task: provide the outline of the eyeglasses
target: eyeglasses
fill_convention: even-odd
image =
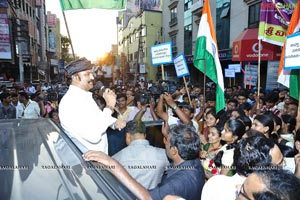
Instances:
[[[240,191],[238,192],[237,193],[236,199],[238,199],[238,196],[242,195],[240,196],[242,196],[247,200],[252,200],[247,194],[243,192],[244,190],[244,183],[241,187]]]

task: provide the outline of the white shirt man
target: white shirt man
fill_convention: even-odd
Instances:
[[[117,118],[113,118],[111,115],[116,102],[116,96],[113,91],[108,90],[104,92],[103,97],[106,101],[108,107],[101,111],[94,100],[92,94],[89,90],[93,87],[93,80],[92,67],[90,63],[87,59],[83,58],[72,62],[65,67],[69,77],[72,77],[72,82],[67,93],[65,94],[60,103],[59,108],[59,116],[62,126],[66,132],[83,153],[89,150],[94,150],[108,153],[108,145],[106,131],[107,128],[115,123],[116,128],[123,128],[125,124],[116,122]]]
[[[24,92],[20,92],[19,95],[20,95],[19,99],[23,108],[22,117],[22,118],[27,119],[35,119],[40,118],[40,108],[37,102],[30,100],[28,94]]]

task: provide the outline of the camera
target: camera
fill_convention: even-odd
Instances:
[[[161,84],[157,85],[154,85],[150,88],[151,94],[155,96],[159,96],[161,94],[166,93],[173,94],[177,89],[177,87],[176,82],[172,81],[162,80],[158,82]]]
[[[151,94],[146,92],[141,92],[143,93],[139,93],[135,95],[135,101],[138,102],[138,101],[141,102],[142,105],[145,105],[150,104],[150,103],[152,96]]]

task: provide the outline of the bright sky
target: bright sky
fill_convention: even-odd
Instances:
[[[101,57],[105,52],[109,52],[111,49],[111,45],[117,43],[117,31],[116,18],[119,12],[114,10],[90,9],[86,9],[84,10],[75,10],[65,11],[65,14],[69,29],[74,49],[76,55],[90,59],[91,61],[95,61],[97,57]],[[67,37],[67,32],[59,2],[59,0],[46,0],[46,10],[52,13],[57,15],[61,22],[61,34]]]

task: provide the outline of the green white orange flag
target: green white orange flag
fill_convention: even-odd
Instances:
[[[216,111],[218,112],[225,107],[224,86],[223,73],[218,54],[217,42],[210,10],[209,0],[205,0],[204,3],[201,20],[199,26],[196,44],[196,48],[194,56],[194,66],[212,80],[216,85]]]
[[[67,10],[86,9],[98,8],[101,9],[113,9],[117,10],[121,9],[125,9],[127,0],[60,0],[60,4],[63,11]]]
[[[278,82],[284,85],[289,88],[290,88],[290,96],[291,96],[296,99],[299,99],[300,81],[300,74],[299,70],[294,70],[288,71],[290,70],[284,70],[284,62],[285,48],[285,44],[282,50],[279,68],[278,73]],[[297,32],[299,32],[300,24],[300,2],[299,0],[295,8],[286,33],[287,36]]]

